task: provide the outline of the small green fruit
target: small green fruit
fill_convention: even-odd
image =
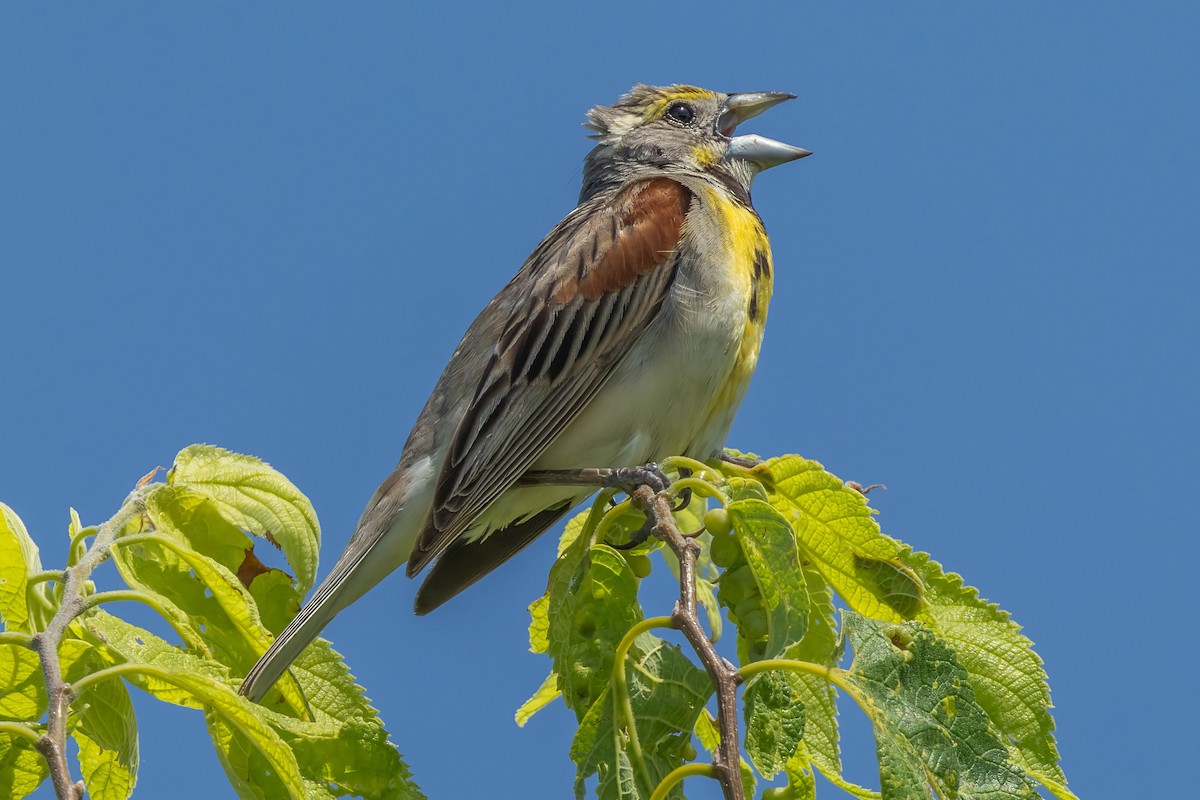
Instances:
[[[719,583],[719,598],[722,603],[729,606],[735,606],[749,595],[758,595],[758,589],[751,570],[747,564],[729,570],[721,575]]]
[[[734,610],[738,616],[744,619],[747,615],[756,611],[763,611],[762,600],[761,595],[756,592],[748,594],[740,601],[734,605]]]
[[[723,507],[715,507],[706,512],[704,518],[704,527],[715,537],[726,536],[733,530],[728,511]]]
[[[742,550],[735,536],[730,535],[714,536],[710,549],[710,556],[714,564],[722,568],[728,568],[742,560]]]
[[[741,619],[739,629],[747,641],[756,642],[767,637],[768,633],[768,623],[766,613],[761,609],[756,609],[740,615]]]
[[[625,557],[632,571],[638,579],[645,578],[651,573],[652,567],[651,561],[648,555],[640,554],[627,554]]]

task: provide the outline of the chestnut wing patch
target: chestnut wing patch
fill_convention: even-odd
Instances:
[[[677,182],[664,178],[646,182],[623,219],[610,218],[613,229],[607,246],[602,255],[596,254],[574,280],[565,281],[554,297],[557,302],[565,303],[578,296],[593,302],[603,295],[626,287],[664,263],[678,244],[691,197],[691,192]],[[593,246],[598,245],[601,236],[593,238]]]
[[[659,178],[630,185],[604,203],[583,206],[558,225],[534,252],[516,279],[530,286],[530,292],[513,311],[458,429],[439,477],[432,510],[409,561],[407,573],[413,576],[461,535],[487,507],[516,482],[597,393],[612,374],[617,363],[656,316],[673,283],[678,261],[676,253],[692,197],[690,190],[671,179]]]

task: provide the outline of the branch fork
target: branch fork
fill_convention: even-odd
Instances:
[[[715,689],[718,707],[719,748],[714,754],[711,774],[721,785],[725,800],[746,800],[741,776],[741,756],[738,742],[737,689],[742,679],[738,669],[717,653],[700,621],[696,596],[696,567],[701,545],[693,538],[685,537],[673,521],[671,498],[664,492],[655,492],[650,486],[641,485],[631,495],[631,500],[653,523],[651,532],[674,552],[680,563],[680,595],[671,614],[672,626],[684,635],[702,663]]]
[[[50,777],[58,800],[81,800],[86,790],[84,782],[72,780],[66,756],[67,723],[70,705],[75,696],[71,685],[65,682],[58,653],[63,637],[71,622],[90,607],[84,595],[84,588],[93,570],[108,558],[113,541],[129,522],[145,510],[144,488],[140,485],[113,517],[99,527],[94,541],[75,565],[67,568],[62,575],[62,602],[46,628],[32,636],[28,646],[39,655],[48,698],[47,730],[37,741],[36,747],[48,764]]]

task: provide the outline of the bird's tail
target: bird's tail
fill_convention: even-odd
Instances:
[[[430,459],[426,459],[413,468],[398,467],[380,487],[368,505],[347,547],[331,571],[293,620],[274,641],[243,681],[239,692],[257,703],[301,653],[339,612],[358,599],[408,559],[414,541],[422,527],[432,490]]]
[[[302,652],[320,633],[339,611],[351,602],[353,598],[343,599],[341,589],[350,570],[335,569],[321,584],[313,596],[279,635],[247,675],[238,692],[256,703],[260,700]]]

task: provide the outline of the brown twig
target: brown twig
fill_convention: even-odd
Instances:
[[[675,524],[671,511],[671,500],[665,493],[655,493],[649,486],[641,485],[630,495],[634,505],[653,521],[652,533],[666,544],[677,556],[680,566],[680,595],[672,614],[673,626],[682,633],[691,645],[704,666],[715,689],[718,705],[719,746],[713,757],[713,775],[721,784],[725,800],[745,800],[744,789],[741,777],[741,757],[738,741],[737,688],[741,680],[736,668],[717,653],[700,622],[696,597],[696,568],[700,547],[696,540],[682,535]]]
[[[57,650],[70,623],[87,609],[83,588],[92,571],[108,557],[112,541],[133,517],[141,514],[145,510],[144,495],[138,488],[111,519],[101,525],[92,544],[78,562],[64,571],[62,601],[57,611],[45,629],[33,636],[29,646],[39,655],[48,699],[47,730],[35,745],[47,762],[53,787],[59,800],[81,800],[86,790],[84,783],[72,779],[66,757],[66,731],[69,708],[74,696],[71,685],[65,682]]]

